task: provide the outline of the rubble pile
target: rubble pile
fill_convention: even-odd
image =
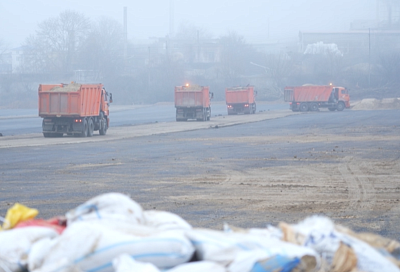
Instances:
[[[400,109],[400,98],[387,98],[380,100],[372,98],[367,98],[369,99],[364,99],[358,102],[356,102],[352,108],[354,110],[371,110],[390,109]]]
[[[38,211],[18,204],[9,209],[0,232],[0,271],[63,272],[98,271],[133,272],[203,272],[270,272],[309,271],[322,272],[326,271],[339,272],[399,272],[400,256],[400,243],[374,234],[364,233],[356,233],[346,227],[334,224],[331,219],[321,216],[312,216],[296,224],[289,224],[282,222],[277,226],[270,225],[265,228],[256,228],[242,229],[225,224],[222,231],[194,227],[177,215],[166,211],[146,210],[126,195],[117,193],[107,193],[91,199],[62,216],[46,220],[36,218]]]

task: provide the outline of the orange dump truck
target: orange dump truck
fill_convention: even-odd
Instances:
[[[256,105],[254,88],[252,85],[247,87],[237,87],[227,88],[225,91],[226,102],[228,114],[229,115],[241,113],[248,114],[254,114],[256,111]]]
[[[350,97],[347,89],[343,87],[329,86],[318,86],[313,85],[309,86],[285,87],[284,92],[284,102],[290,102],[290,109],[293,111],[317,111],[321,108],[327,108],[331,111],[342,111],[346,108],[350,108]]]
[[[189,119],[196,119],[199,121],[209,121],[211,116],[211,110],[210,101],[213,96],[213,94],[209,92],[209,87],[199,86],[196,85],[192,86],[187,85],[183,86],[175,86],[175,99],[176,117],[176,121],[186,121]]]
[[[70,84],[40,84],[38,89],[39,103],[39,116],[43,118],[42,127],[44,137],[62,137],[64,133],[68,135],[87,137],[91,137],[94,131],[99,131],[99,135],[105,135],[109,126],[109,105],[112,101],[112,93],[108,99],[108,94],[102,84],[82,84],[72,83]]]

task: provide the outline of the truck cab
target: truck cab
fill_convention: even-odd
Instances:
[[[349,93],[347,89],[342,87],[337,87],[336,89],[335,87],[335,92],[337,92],[337,97],[338,101],[343,101],[345,103],[345,107],[348,108],[350,107],[350,98]]]

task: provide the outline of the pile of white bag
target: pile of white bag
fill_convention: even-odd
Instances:
[[[295,225],[281,224],[277,227],[270,226],[264,229],[239,229],[225,225],[223,231],[194,228],[179,216],[168,212],[152,210],[144,211],[141,206],[124,194],[110,193],[95,197],[66,214],[67,227],[61,235],[47,227],[27,227],[8,230],[0,232],[0,270],[5,272],[27,270],[33,272],[78,272],[82,271],[99,272],[158,272],[162,271],[175,272],[253,272],[326,271],[345,272],[349,271],[378,272],[399,272],[399,258],[400,246],[398,242],[375,235],[357,234],[344,227],[336,225],[328,218],[319,216],[310,217]]]

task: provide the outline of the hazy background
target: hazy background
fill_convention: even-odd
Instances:
[[[209,86],[216,100],[224,101],[224,88],[250,84],[255,86],[259,100],[283,102],[282,93],[284,86],[310,84],[325,85],[331,83],[348,88],[353,99],[369,98],[400,97],[400,0],[339,0],[333,1],[311,0],[262,1],[248,0],[204,0],[200,1],[168,0],[131,1],[125,0],[103,1],[99,0],[0,0],[0,107],[37,107],[37,88],[40,83],[91,82],[102,82],[113,95],[116,104],[140,104],[173,101],[174,86],[188,83]],[[127,7],[127,33],[124,32],[124,11]]]
[[[260,42],[269,39],[296,39],[298,31],[348,31],[352,21],[362,19],[375,19],[376,0],[337,0],[333,1],[317,0],[284,0],[280,1],[272,0],[204,0],[200,1],[182,0],[174,0],[174,27],[176,31],[182,23],[190,23],[205,29],[216,37],[233,30],[244,36],[248,42]],[[70,10],[80,12],[94,20],[105,15],[123,23],[123,7],[128,7],[128,39],[145,39],[149,37],[162,37],[169,34],[170,0],[154,0],[140,1],[118,0],[109,1],[93,0],[0,0],[0,37],[13,46],[19,46],[29,34],[34,34],[38,23],[50,17],[56,16],[63,11]]]

